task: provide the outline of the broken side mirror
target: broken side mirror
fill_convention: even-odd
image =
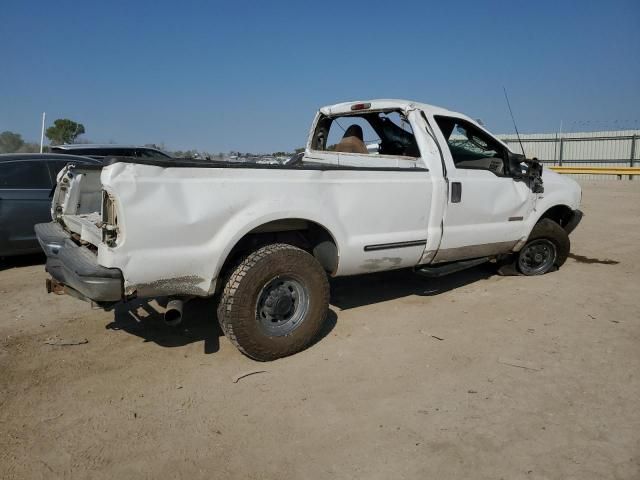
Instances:
[[[531,188],[534,193],[543,193],[544,189],[542,177],[542,173],[543,169],[542,164],[536,158],[524,160],[528,168],[527,172],[527,176],[529,179]]]
[[[513,177],[517,179],[521,179],[525,176],[525,172],[523,171],[523,167],[522,163],[526,160],[525,156],[521,154],[517,154],[509,151],[507,151],[507,162],[509,170],[509,174]]]
[[[509,171],[509,173],[514,179],[527,181],[531,189],[535,193],[543,193],[544,191],[542,176],[542,165],[536,158],[528,159],[523,154],[518,154],[508,151],[507,154],[507,164]]]

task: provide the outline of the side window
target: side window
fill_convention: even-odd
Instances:
[[[114,152],[109,155],[119,156],[130,157],[136,157],[135,150],[131,149],[115,149]]]
[[[39,161],[22,161],[20,162],[8,162],[0,163],[0,188],[21,189],[50,189],[53,185],[46,163]]]
[[[490,171],[497,175],[505,175],[505,153],[504,148],[489,136],[469,123],[459,119],[448,117],[436,116],[435,119],[442,133],[445,138],[454,163],[456,168],[467,169],[478,169]]]
[[[78,149],[71,152],[75,155],[98,157],[121,156],[135,156],[133,149],[109,148],[87,148],[85,149]]]
[[[137,158],[157,159],[161,160],[165,160],[169,157],[157,151],[149,149],[136,149],[135,153]]]
[[[109,157],[107,156],[126,157],[135,157],[135,151],[131,149],[111,148],[106,149],[95,149],[95,156],[102,156]]]

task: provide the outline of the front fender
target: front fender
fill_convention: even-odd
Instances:
[[[528,221],[528,231],[530,232],[542,217],[551,209],[558,206],[566,207],[575,213],[579,211],[582,193],[580,185],[576,181],[569,177],[557,173],[547,168],[543,168],[543,173],[542,177],[544,186],[544,192],[537,195],[534,210]],[[582,217],[582,212],[580,212],[580,216],[572,227],[575,228]]]

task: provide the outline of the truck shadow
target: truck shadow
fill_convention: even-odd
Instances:
[[[160,346],[170,348],[179,347],[198,342],[204,342],[204,354],[216,353],[220,347],[220,337],[224,335],[219,326],[216,316],[216,300],[212,298],[205,299],[197,298],[185,303],[182,323],[176,327],[167,326],[162,319],[167,300],[163,298],[150,300],[137,300],[117,305],[115,309],[114,320],[106,326],[107,329],[124,331],[141,338],[146,342],[153,342]],[[331,305],[343,310],[414,295],[421,296],[433,296],[492,276],[496,270],[486,266],[481,266],[436,279],[428,279],[417,275],[408,270],[391,271],[351,277],[343,277],[331,279]],[[312,344],[318,343],[333,330],[340,318],[331,308],[322,329]]]
[[[495,267],[488,265],[479,266],[438,278],[430,278],[422,277],[409,270],[397,270],[352,277],[340,277],[331,280],[331,303],[343,310],[382,302],[413,295],[420,296],[435,296],[495,275]]]
[[[224,335],[216,319],[215,310],[215,300],[210,298],[205,299],[197,298],[190,301],[184,305],[183,320],[181,324],[175,327],[167,326],[163,321],[164,312],[167,302],[166,298],[151,299],[138,299],[117,305],[114,312],[114,320],[105,327],[111,330],[121,330],[141,338],[147,342],[153,342],[164,347],[180,347],[196,342],[204,341],[204,354],[216,353],[220,348],[219,337]]]

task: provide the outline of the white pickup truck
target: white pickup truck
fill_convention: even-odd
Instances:
[[[182,304],[188,298],[218,296],[217,317],[225,334],[246,356],[265,361],[302,351],[316,337],[328,310],[329,288],[327,276],[353,275],[404,268],[435,277],[489,261],[523,275],[541,275],[562,266],[570,250],[569,234],[582,218],[580,185],[510,151],[509,147],[467,116],[425,104],[399,100],[375,100],[343,103],[319,109],[315,117],[304,152],[280,166],[191,160],[115,159],[103,166],[69,165],[59,175],[52,206],[53,222],[36,225],[37,236],[47,256],[48,291],[70,294],[108,308],[136,297],[169,297],[166,319],[171,323],[180,320]]]

